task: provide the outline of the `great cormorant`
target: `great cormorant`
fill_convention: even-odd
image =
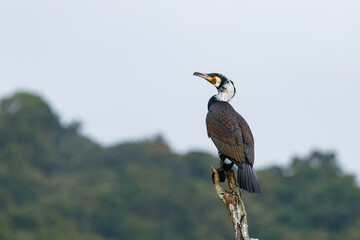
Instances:
[[[251,131],[245,119],[238,113],[234,109],[228,102],[232,99],[236,92],[233,82],[225,77],[224,75],[217,73],[206,74],[195,72],[194,75],[204,78],[216,87],[219,93],[211,97],[208,103],[208,112],[206,118],[206,123],[208,136],[213,142],[217,148],[221,161],[219,170],[221,181],[225,180],[224,168],[226,170],[231,168],[235,163],[238,167],[237,179],[239,187],[251,193],[261,193],[261,187],[253,167],[254,161],[254,139]],[[232,162],[229,164],[225,164],[225,159],[228,159]]]

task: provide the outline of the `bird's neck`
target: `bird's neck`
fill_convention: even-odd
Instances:
[[[236,92],[236,90],[232,82],[231,82],[223,85],[218,88],[218,94],[215,95],[211,97],[208,103],[208,110],[214,103],[219,102],[229,102],[234,96]]]
[[[219,97],[219,94],[218,94],[213,96],[209,99],[208,106],[208,110],[210,110],[211,106],[216,103],[223,102],[229,102],[231,99],[231,97],[229,101],[225,101],[221,100],[223,98],[221,98],[222,96]]]
[[[215,98],[219,101],[228,102],[233,98],[234,94],[234,92],[222,91],[224,92],[219,92],[216,96],[215,94]]]
[[[228,102],[234,97],[236,90],[232,82],[231,81],[227,83],[226,83],[218,88],[218,94],[216,95],[215,96],[218,101]]]

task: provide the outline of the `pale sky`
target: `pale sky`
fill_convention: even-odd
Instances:
[[[250,125],[255,138],[255,169],[275,164],[286,164],[293,155],[307,155],[312,149],[333,150],[337,152],[342,166],[349,172],[360,175],[360,93],[360,0],[281,0],[276,1],[262,0],[243,1],[239,0],[191,0],[174,1],[154,0],[103,1],[85,0],[72,1],[62,0],[27,1],[1,0],[0,7],[0,97],[4,97],[18,90],[30,90],[41,94],[52,106],[64,122],[79,120],[83,123],[83,133],[103,144],[109,145],[127,140],[138,140],[162,132],[175,151],[181,152],[198,149],[216,153],[216,149],[206,134],[205,120],[208,99],[216,93],[216,89],[203,79],[192,76],[194,71],[223,73],[235,83],[238,92],[231,103]]]

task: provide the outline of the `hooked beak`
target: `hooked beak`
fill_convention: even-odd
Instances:
[[[209,75],[197,72],[193,72],[195,73],[192,75],[196,76],[206,79],[207,81],[214,85],[216,84],[216,79],[212,77],[209,76]]]

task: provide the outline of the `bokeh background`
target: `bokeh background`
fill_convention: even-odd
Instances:
[[[0,214],[0,239],[232,239],[230,221],[212,189],[209,166],[217,163],[215,147],[206,135],[205,118],[208,100],[217,90],[205,81],[192,76],[193,71],[222,73],[235,82],[237,93],[231,104],[247,119],[255,138],[255,166],[264,185],[265,193],[258,196],[246,195],[251,233],[262,239],[346,239],[359,239],[360,219],[359,195],[360,155],[358,148],[360,129],[360,65],[360,2],[354,0],[278,1],[186,1],[176,2],[156,0],[110,1],[0,1],[0,77],[1,81],[0,150],[0,204],[3,210]]]

